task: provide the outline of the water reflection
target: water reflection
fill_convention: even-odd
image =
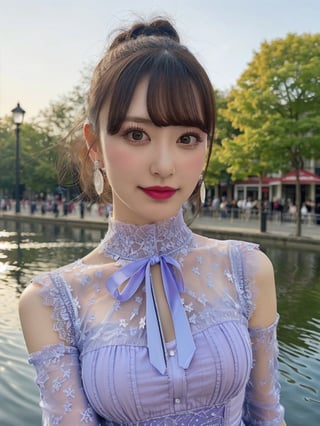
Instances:
[[[306,424],[315,425],[320,424],[320,311],[320,254],[301,250],[271,248],[266,251],[274,264],[276,276],[278,299],[278,310],[281,316],[278,332],[280,352],[279,358],[282,382],[282,391],[287,407],[287,425],[297,425]]]
[[[0,221],[2,229],[0,236],[0,246],[1,250],[0,265],[0,270],[17,283],[16,289],[19,295],[37,273],[42,272],[43,266],[48,270],[72,261],[90,251],[104,235],[104,231],[98,230],[87,230],[83,228],[75,228],[68,226],[64,226],[36,223],[23,223],[19,221]]]
[[[33,383],[34,371],[27,363],[27,356],[20,329],[17,311],[17,305],[20,294],[33,277],[39,273],[55,268],[81,257],[91,250],[104,235],[104,231],[36,223],[24,223],[12,221],[0,221],[0,295],[2,303],[0,321],[0,391],[1,407],[6,407],[5,411],[0,407],[0,424],[7,426],[22,424],[26,426],[40,426],[40,411],[38,407],[38,391]],[[280,352],[280,368],[282,391],[282,400],[286,408],[288,426],[306,424],[311,426],[320,424],[319,384],[320,380],[320,253],[270,247],[265,248],[274,265],[276,275],[278,298],[278,308],[281,318],[278,331]]]
[[[275,248],[267,252],[274,265],[276,274],[278,297],[278,308],[281,313],[281,326],[279,330],[279,335],[288,343],[301,346],[305,348],[309,346],[312,340],[312,345],[316,344],[319,355],[319,341],[314,341],[314,334],[312,334],[311,339],[305,339],[305,329],[312,333],[319,333],[319,320],[320,280],[320,254],[312,252],[293,250],[283,250]]]

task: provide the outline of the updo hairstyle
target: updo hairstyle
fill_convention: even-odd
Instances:
[[[110,135],[117,133],[126,117],[136,86],[146,75],[149,80],[147,95],[147,109],[152,122],[158,126],[179,125],[197,127],[208,134],[208,152],[205,173],[211,154],[215,125],[215,106],[213,89],[206,72],[194,56],[185,46],[181,45],[179,37],[175,29],[167,20],[157,19],[149,23],[138,23],[117,35],[104,56],[94,70],[87,98],[87,120],[96,136],[99,144],[99,114],[106,101],[110,102],[107,130]],[[93,185],[93,165],[90,159],[85,141],[80,140],[80,151],[74,147],[74,153],[78,155],[79,163],[79,178],[82,191],[93,201],[98,201]],[[99,201],[104,203],[111,202],[111,192],[108,183],[105,181],[105,192],[99,197]],[[199,189],[202,182],[199,182],[189,200],[199,205]]]

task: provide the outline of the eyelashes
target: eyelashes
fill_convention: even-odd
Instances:
[[[203,142],[204,139],[203,138],[199,133],[193,132],[187,132],[180,136],[179,140],[180,140],[182,144],[187,145],[195,145],[195,144]]]
[[[128,126],[121,132],[121,136],[125,138],[127,140],[138,143],[145,142],[149,141],[150,139],[148,135],[144,130],[144,129],[138,126]]]
[[[128,125],[123,128],[120,132],[120,136],[131,143],[136,144],[144,144],[150,142],[152,139],[149,134],[143,127],[135,125]],[[206,134],[201,131],[198,132],[193,130],[187,131],[180,134],[178,133],[173,136],[176,140],[176,142],[184,147],[194,147],[206,140]]]

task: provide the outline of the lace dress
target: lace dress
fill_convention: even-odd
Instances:
[[[35,278],[34,282],[43,298],[43,303],[52,307],[54,328],[58,333],[62,343],[48,346],[30,356],[29,361],[36,369],[44,425],[74,426],[79,425],[138,425],[143,426],[196,425],[229,426],[252,425],[280,425],[285,411],[280,404],[277,362],[276,322],[267,328],[248,329],[248,321],[254,310],[254,277],[261,255],[255,244],[235,241],[218,241],[193,234],[185,224],[181,210],[178,215],[160,224],[137,226],[110,220],[107,234],[99,247],[105,261],[95,264],[88,264],[81,260]],[[153,296],[150,269],[156,263],[160,264],[175,329],[176,340],[165,342],[157,317],[157,307]],[[259,371],[254,362],[259,358]]]

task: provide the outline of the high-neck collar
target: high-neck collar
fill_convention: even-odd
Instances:
[[[135,225],[122,222],[109,218],[108,226],[108,230],[105,237],[102,242],[103,251],[105,255],[116,260],[132,261],[143,258],[153,256],[167,255],[177,258],[179,254],[187,254],[193,241],[193,236],[191,231],[184,222],[182,208],[176,216],[172,217],[167,220],[155,224]]]

